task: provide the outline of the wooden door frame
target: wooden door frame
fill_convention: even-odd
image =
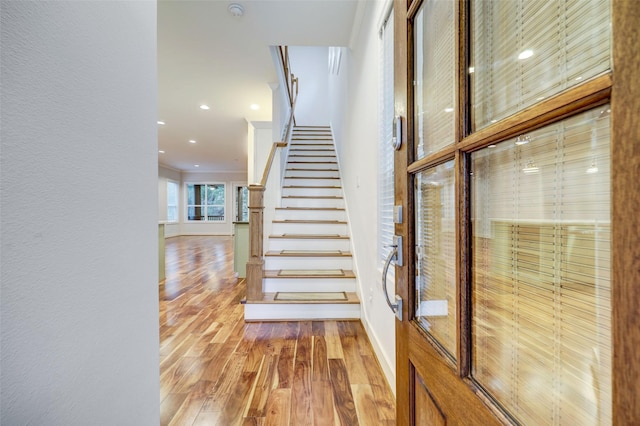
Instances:
[[[640,18],[640,3],[636,0],[612,0],[612,41],[613,72],[582,86],[584,92],[577,90],[567,91],[565,99],[562,94],[529,110],[516,114],[517,121],[532,120],[526,127],[541,126],[605,102],[611,105],[611,170],[612,342],[612,395],[613,425],[630,425],[640,423],[640,406],[637,402],[637,390],[640,384],[640,228],[640,124]],[[413,70],[412,39],[407,20],[419,7],[423,0],[394,0],[394,85],[396,114],[404,117],[401,149],[396,152],[394,164],[397,171],[395,181],[395,204],[404,206],[404,222],[395,226],[395,233],[403,236],[403,253],[410,253],[414,232],[413,190],[407,170],[414,157],[411,142],[414,138],[412,120],[413,88],[409,77]],[[408,403],[413,398],[412,373],[409,363],[409,339],[416,329],[409,321],[415,302],[410,286],[414,265],[405,255],[404,267],[396,267],[396,291],[403,299],[403,321],[396,320],[396,359],[397,425],[414,424],[413,414]],[[459,120],[460,143],[453,150],[458,161],[457,178],[464,181],[456,184],[456,200],[462,200],[468,188],[468,159],[467,152],[510,137],[522,130],[516,126],[507,126],[498,134],[495,129],[468,134],[468,123]],[[474,392],[473,382],[468,379],[469,371],[468,314],[459,319],[458,365],[455,373],[460,382]],[[467,83],[465,69],[466,49],[459,49],[459,113],[465,116]],[[459,311],[469,311],[468,285],[458,285]],[[462,25],[457,38],[469,43],[464,26],[465,10],[470,2],[459,0],[459,8]],[[457,273],[458,282],[469,283],[468,267],[461,267]],[[503,417],[478,392],[478,397],[496,414],[501,422],[508,423],[508,417]],[[462,226],[457,244],[468,244],[467,227]],[[463,223],[468,217],[468,205],[462,203],[459,214]]]

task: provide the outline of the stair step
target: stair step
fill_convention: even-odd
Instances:
[[[323,251],[313,250],[282,250],[278,251],[268,251],[264,256],[276,256],[299,257],[339,257],[341,256],[346,257],[350,257],[353,255],[349,252],[345,252],[340,250],[327,250]]]
[[[321,196],[342,196],[342,187],[320,186],[288,186],[282,188],[282,196],[289,196],[306,195],[311,194]]]
[[[326,256],[290,256],[286,254],[281,254],[277,255],[265,256],[265,268],[269,270],[320,270],[328,268],[344,270],[351,270],[353,267],[352,257],[344,255]],[[291,277],[270,276],[269,278],[281,278],[290,279]],[[331,277],[321,277],[323,278],[350,278],[348,277]],[[293,250],[282,250],[282,252],[297,252]],[[343,252],[339,250],[331,250],[331,252]],[[311,278],[309,277],[297,277],[300,278]],[[277,251],[273,251],[270,253],[277,253]],[[311,250],[305,252],[311,253]]]
[[[270,235],[269,238],[297,239],[314,239],[318,240],[329,239],[349,239],[349,236],[345,235],[333,234],[282,234],[280,235]]]
[[[339,172],[339,170],[338,169],[328,168],[288,168],[285,170],[290,171],[307,171],[307,172],[311,171],[330,172]]]
[[[282,196],[283,199],[326,199],[341,200],[344,198],[341,196],[319,196],[315,195],[307,196],[298,195],[294,196]]]
[[[336,269],[320,269],[316,270],[304,269],[283,269],[279,270],[264,270],[264,278],[276,278],[295,279],[318,278],[355,278],[355,274],[352,270]]]
[[[333,208],[340,208],[344,207],[344,199],[341,197],[310,197],[306,198],[298,197],[282,197],[281,203],[283,207],[302,207]]]
[[[351,242],[349,237],[344,235],[294,234],[282,234],[278,235],[271,235],[268,240],[268,251],[293,250],[318,250],[349,251],[351,247]]]
[[[294,171],[287,171],[285,177],[286,178],[304,177],[313,178],[340,178],[339,171],[335,170],[296,170]]]
[[[294,224],[312,224],[316,225],[325,224],[331,224],[346,225],[347,223],[346,221],[336,220],[300,220],[290,219],[288,220],[274,220],[273,223]]]
[[[292,207],[280,207],[276,209],[275,216],[275,220],[338,220],[342,221],[346,220],[346,213],[345,209],[331,208],[310,208],[306,207],[302,208]]]
[[[329,235],[331,234],[346,235],[348,231],[347,223],[340,221],[299,220],[283,220],[275,220],[273,223],[272,233],[277,235],[288,234],[303,234],[320,233]]]
[[[293,185],[287,185],[282,187],[284,188],[282,189],[311,189],[309,188],[318,189],[342,189],[342,186],[322,185],[311,186]]]
[[[347,295],[347,301],[333,301],[329,302],[324,300],[291,302],[287,302],[274,300],[277,293],[265,293],[262,301],[247,301],[244,306],[245,312],[245,321],[284,321],[307,320],[347,320],[351,319],[356,320],[360,318],[360,303],[355,293],[349,292]],[[273,304],[277,304],[277,309],[273,309]]]

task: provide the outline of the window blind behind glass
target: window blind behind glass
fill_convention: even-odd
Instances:
[[[610,25],[611,17],[609,0],[510,0],[506,1],[474,1],[472,8],[472,61],[470,70],[472,89],[472,122],[476,130],[498,121],[581,82],[605,72],[611,68]]]
[[[454,143],[455,135],[455,95],[456,79],[455,56],[457,49],[455,42],[455,3],[448,0],[431,0],[423,3],[414,20],[415,46],[415,78],[414,83],[416,147],[416,160]]]
[[[454,161],[450,161],[417,174],[415,179],[416,215],[416,316],[421,327],[435,338],[454,360],[456,353],[456,313],[457,309],[456,296],[456,276],[455,189]]]
[[[381,268],[391,248],[386,246],[392,245],[394,230],[393,214],[394,198],[394,150],[392,146],[394,107],[394,46],[393,37],[394,31],[392,10],[389,17],[381,30],[380,60],[379,69],[381,77],[379,95],[379,133],[378,156],[378,257]]]
[[[519,421],[525,424],[558,424],[605,425],[611,423],[611,355],[610,170],[610,124],[608,107],[604,106],[472,154],[472,249],[473,263],[472,376]]]

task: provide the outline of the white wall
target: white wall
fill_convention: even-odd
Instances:
[[[248,170],[246,178],[250,184],[260,183],[265,169],[265,166],[274,142],[272,131],[272,122],[260,121],[253,121],[248,123],[249,133],[248,150],[249,152],[247,170]]]
[[[183,201],[179,207],[181,220],[180,229],[180,235],[233,235],[233,223],[234,219],[233,214],[233,185],[242,182],[246,182],[247,173],[243,172],[225,172],[215,173],[183,172],[180,190],[180,199]],[[186,217],[184,209],[186,205],[186,192],[184,186],[187,183],[225,183],[225,196],[226,200],[225,207],[225,221],[217,223],[207,222],[186,222]]]
[[[28,424],[53,425],[159,425],[159,364],[157,222],[157,199],[156,2],[1,2],[1,46],[2,94],[0,178],[2,236],[0,322],[2,385],[0,401],[1,423],[8,425]]]
[[[381,288],[381,269],[377,256],[377,168],[379,68],[379,40],[377,27],[384,9],[384,1],[366,2],[360,30],[351,49],[344,52],[339,76],[329,76],[330,119],[336,142],[352,236],[352,241],[363,311],[362,319],[391,387],[395,390],[395,317],[386,304]],[[392,284],[389,293],[393,295]]]
[[[328,108],[328,47],[291,46],[289,51],[291,70],[299,80],[299,93],[295,109],[296,125],[327,125],[329,121]]]

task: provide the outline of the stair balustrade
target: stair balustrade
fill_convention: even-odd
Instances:
[[[287,92],[290,104],[289,118],[282,131],[282,140],[273,143],[260,184],[249,184],[249,231],[250,235],[249,246],[249,259],[246,265],[246,301],[258,301],[263,298],[264,256],[265,214],[265,197],[268,203],[279,198],[276,192],[280,189],[281,177],[285,175],[282,165],[285,157],[280,151],[288,146],[295,121],[294,111],[298,92],[298,79],[291,73],[287,49],[281,47],[279,51],[287,85]],[[271,225],[271,220],[265,221]]]

